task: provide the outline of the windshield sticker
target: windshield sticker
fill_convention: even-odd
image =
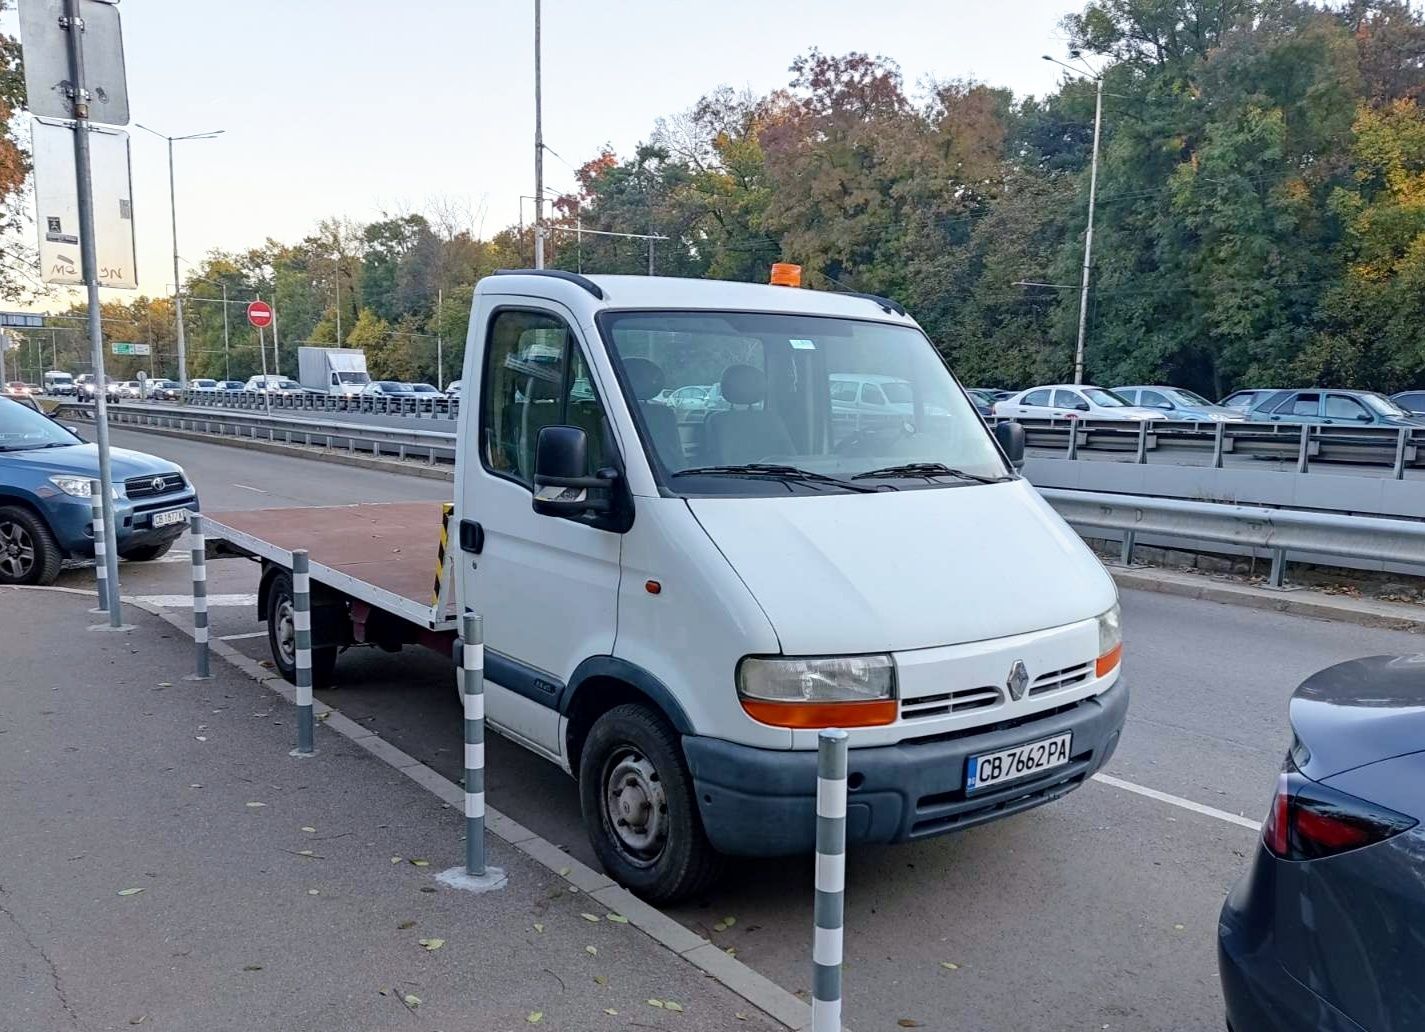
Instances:
[[[789,342],[792,348],[803,350],[816,350],[815,343],[809,339],[790,339]]]

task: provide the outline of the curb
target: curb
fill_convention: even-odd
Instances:
[[[487,806],[486,830],[580,891],[627,919],[628,923],[792,1032],[809,1032],[812,1026],[810,1005],[636,896],[499,811]],[[463,807],[464,789],[328,705],[314,700],[314,718],[328,730],[347,738],[453,807]],[[295,687],[219,639],[209,642],[210,652],[295,706]],[[191,621],[176,613],[121,596],[121,602],[160,619],[192,639]],[[88,596],[92,591],[61,587],[24,588]]]
[[[1119,587],[1348,623],[1366,627],[1425,634],[1425,607],[1332,595],[1303,588],[1277,589],[1210,579],[1200,575],[1185,574],[1160,568],[1144,569],[1108,568]]]
[[[111,428],[152,434],[198,442],[215,444],[247,450],[327,462],[373,470],[454,482],[454,469],[369,456],[359,452],[351,453],[333,449],[323,449],[254,438],[245,438],[202,432],[118,422],[113,422]]]

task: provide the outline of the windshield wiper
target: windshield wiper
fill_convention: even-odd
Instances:
[[[1006,476],[996,477],[987,477],[971,473],[936,462],[921,462],[889,466],[856,474],[851,478],[855,480],[904,477],[909,478],[920,478],[951,477],[972,482],[987,484],[1004,482],[1012,478]]]
[[[715,475],[755,477],[821,484],[830,484],[846,490],[862,493],[875,492],[880,488],[858,485],[846,480],[788,465],[760,463],[717,465],[696,467],[675,471],[672,476],[697,475]]]

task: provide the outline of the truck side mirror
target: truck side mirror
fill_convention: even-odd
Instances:
[[[606,498],[589,499],[589,489],[609,488],[617,473],[613,470],[601,470],[594,476],[586,476],[588,443],[586,433],[582,428],[570,426],[546,426],[539,431],[536,443],[533,508],[539,515],[568,516],[590,511],[607,511],[611,506]]]
[[[1025,433],[1023,425],[1013,420],[1000,420],[993,428],[995,438],[1016,472],[1022,468],[1024,464],[1025,440]]]

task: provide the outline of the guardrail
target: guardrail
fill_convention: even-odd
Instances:
[[[1212,468],[1223,468],[1225,456],[1236,455],[1277,459],[1295,459],[1296,471],[1306,473],[1312,461],[1390,466],[1395,479],[1403,479],[1407,468],[1425,468],[1425,428],[1368,427],[1261,422],[1105,421],[1016,418],[1025,427],[1027,447],[1060,450],[1063,458],[1079,459],[1079,451],[1132,452],[1137,463],[1148,463],[1150,455],[1170,452],[1209,455]]]
[[[286,411],[337,412],[398,415],[451,419],[458,417],[459,400],[442,397],[397,397],[356,395],[337,396],[305,391],[274,391],[266,393],[255,391],[207,391],[190,389],[182,393],[180,403],[190,406],[222,408],[250,411],[268,409]]]
[[[133,403],[107,409],[109,421],[114,424],[168,428],[185,431],[345,450],[353,454],[358,451],[375,456],[392,455],[402,459],[423,458],[430,464],[455,461],[455,434],[450,432],[370,424],[311,420],[255,412],[214,410],[210,415],[161,405]],[[93,421],[95,407],[90,403],[62,402],[58,407],[58,412]]]
[[[1327,557],[1400,563],[1425,568],[1425,520],[1229,504],[1193,500],[1041,487],[1040,492],[1073,527],[1110,529],[1123,534],[1121,561],[1130,565],[1137,537],[1144,534],[1268,550],[1272,553],[1271,584],[1282,586],[1289,551]],[[430,464],[455,462],[456,435],[449,432],[313,420],[245,412],[193,413],[158,405],[130,404],[108,410],[111,422],[322,447],[404,459],[424,459]],[[62,402],[58,408],[66,414],[93,419],[93,404]]]
[[[1138,534],[1148,534],[1271,550],[1272,556],[1270,584],[1283,585],[1288,551],[1340,558],[1370,559],[1425,567],[1425,521],[1318,512],[1050,488],[1040,488],[1040,493],[1072,526],[1116,530],[1123,534],[1121,562],[1129,566]]]

